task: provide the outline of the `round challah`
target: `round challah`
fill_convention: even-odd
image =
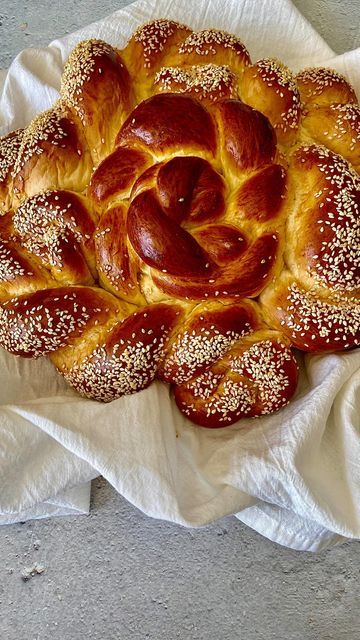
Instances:
[[[0,147],[0,345],[15,355],[35,358],[48,354],[57,369],[80,394],[106,402],[145,388],[156,378],[172,385],[178,408],[194,422],[207,427],[227,426],[240,419],[271,413],[289,402],[297,385],[297,365],[293,348],[313,353],[354,348],[360,341],[360,307],[359,302],[360,110],[353,90],[342,76],[328,69],[307,69],[295,76],[275,58],[252,63],[247,49],[237,37],[215,29],[196,32],[171,20],[157,20],[139,27],[121,52],[98,39],[80,43],[69,56],[62,78],[60,98],[52,109],[37,116],[28,127],[3,137]]]

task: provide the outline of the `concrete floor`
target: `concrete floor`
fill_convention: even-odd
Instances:
[[[97,640],[271,640],[357,640],[360,636],[359,603],[359,543],[350,543],[316,555],[297,552],[275,546],[230,517],[203,529],[191,530],[150,519],[130,506],[102,480],[94,480],[91,514],[87,517],[62,518],[3,527],[0,533],[0,640],[82,640],[86,638]],[[36,563],[46,570],[24,582],[21,576],[26,567],[32,567]]]
[[[264,539],[230,517],[202,529],[190,530],[150,519],[132,507],[102,480],[98,478],[93,484],[91,512],[89,516],[36,521],[0,528],[0,640],[73,640],[88,638],[96,640],[180,639],[235,640],[360,640],[359,598],[359,543],[346,544],[314,556],[281,548]],[[17,52],[24,47],[45,44],[52,39],[93,21],[127,4],[118,0],[61,0],[0,0],[1,67],[6,67]],[[359,20],[359,0],[296,0],[296,4],[337,52],[360,45]],[[37,568],[39,573],[31,577],[25,568]]]

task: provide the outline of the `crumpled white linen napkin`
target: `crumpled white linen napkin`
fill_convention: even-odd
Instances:
[[[142,392],[105,405],[80,398],[61,379],[47,360],[29,361],[13,358],[0,349],[0,524],[31,518],[87,511],[89,503],[89,480],[101,474],[128,500],[149,515],[190,526],[200,526],[231,513],[268,538],[295,549],[318,550],[346,539],[360,537],[360,351],[340,355],[306,356],[302,361],[299,387],[291,404],[270,417],[245,421],[224,430],[207,430],[192,425],[176,410],[167,386],[157,382]],[[0,133],[23,126],[38,112],[52,105],[57,98],[62,66],[72,48],[82,39],[96,36],[122,48],[136,25],[154,17],[168,17],[183,21],[195,28],[215,26],[239,34],[249,49],[252,57],[277,56],[295,70],[305,66],[325,64],[345,73],[360,92],[358,71],[360,49],[337,57],[288,0],[199,0],[192,4],[185,0],[141,0],[107,18],[53,43],[46,49],[25,50],[16,57],[3,81],[0,103]]]

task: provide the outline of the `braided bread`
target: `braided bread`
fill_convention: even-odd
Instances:
[[[322,352],[355,348],[360,341],[360,223],[360,109],[353,90],[342,76],[328,69],[308,69],[295,76],[278,60],[264,59],[252,64],[248,51],[237,37],[215,29],[197,32],[170,20],[157,20],[139,27],[122,51],[96,39],[78,44],[65,64],[59,100],[52,109],[37,116],[29,126],[0,140],[0,345],[17,356],[36,358],[48,354],[58,371],[81,395],[107,402],[145,388],[156,378],[172,386],[177,407],[196,424],[208,427],[227,426],[240,419],[271,413],[289,402],[296,389],[298,369],[294,350]]]

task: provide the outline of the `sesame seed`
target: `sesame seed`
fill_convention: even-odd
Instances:
[[[206,29],[201,31],[193,32],[179,45],[179,54],[191,54],[195,53],[200,56],[216,56],[218,51],[229,49],[235,53],[242,61],[246,66],[250,60],[248,52],[244,45],[239,38],[222,30],[212,29]]]
[[[84,91],[87,83],[91,81],[92,75],[96,68],[97,59],[103,58],[107,56],[111,58],[114,53],[114,49],[108,44],[100,40],[90,39],[79,43],[73,50],[66,62],[62,76],[61,87],[60,93],[63,100],[74,109],[77,115],[84,124],[85,122],[85,113],[83,105]],[[103,70],[100,66],[97,73],[103,74]]]
[[[184,93],[195,93],[197,98],[201,100],[206,98],[213,101],[226,97],[232,97],[236,95],[236,80],[234,75],[226,65],[206,64],[208,65],[195,65],[187,68],[175,67],[163,67],[155,76],[154,83],[160,85],[163,91],[168,91]]]
[[[165,19],[158,19],[156,20],[150,21],[142,25],[134,32],[133,36],[134,40],[142,45],[144,60],[144,65],[147,69],[151,64],[152,58],[162,52],[166,43],[177,30],[188,30],[187,26],[176,22]]]

